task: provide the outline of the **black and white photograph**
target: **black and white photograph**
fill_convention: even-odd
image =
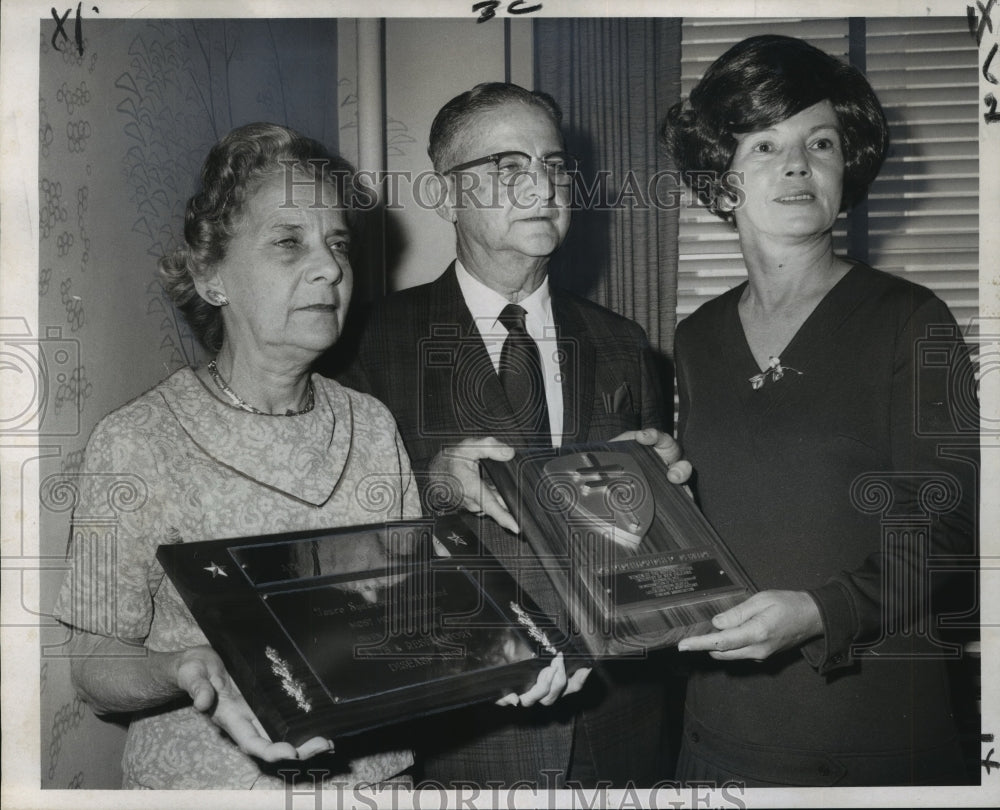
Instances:
[[[3,807],[21,808],[544,808],[997,806],[1000,798],[1000,268],[1000,4],[993,0],[868,4],[666,0],[299,0],[5,0],[0,11],[0,487]]]

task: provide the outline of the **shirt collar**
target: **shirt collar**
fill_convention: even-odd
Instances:
[[[498,321],[499,314],[510,302],[501,294],[485,285],[466,270],[460,261],[456,259],[455,266],[457,279],[466,304],[480,332],[484,334],[506,330]],[[517,304],[525,309],[528,332],[541,337],[552,324],[551,295],[547,275],[537,289]]]

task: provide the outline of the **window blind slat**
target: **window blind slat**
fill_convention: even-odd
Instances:
[[[975,76],[975,70],[966,64],[949,62],[948,64],[937,66],[933,69],[903,69],[896,67],[885,69],[874,69],[869,66],[866,75],[871,82],[876,82],[885,87],[928,87],[933,88],[953,86],[967,86],[970,78]]]
[[[968,199],[970,204],[974,204],[978,189],[978,178],[974,177],[918,177],[903,179],[888,179],[873,186],[868,198],[870,209],[896,210],[899,198],[905,198],[918,208],[924,199],[950,200],[955,199]]]
[[[940,25],[939,30],[920,32],[904,32],[891,35],[873,35],[869,29],[866,45],[867,52],[873,54],[900,52],[918,55],[924,52],[961,51],[970,44],[975,44],[974,40],[970,37],[966,20],[959,18],[938,18]],[[949,19],[959,23],[950,29],[946,27],[944,21]],[[909,26],[913,24],[913,18],[899,20]],[[918,59],[915,63],[920,64]]]
[[[967,68],[967,61],[962,50],[955,50],[948,49],[939,51],[922,51],[918,60],[914,59],[912,54],[905,51],[897,52],[893,51],[873,53],[869,52],[866,56],[866,63],[867,75],[871,76],[888,71],[905,71],[906,76],[911,73],[918,75],[940,69],[946,69],[954,67]]]
[[[927,138],[916,143],[904,141],[891,146],[891,154],[890,159],[903,159],[910,160],[917,159],[932,166],[935,159],[948,157],[963,158],[968,157],[970,146],[978,148],[978,144],[966,139],[952,142],[948,141],[937,142]],[[941,170],[946,170],[944,166]]]
[[[908,111],[908,115],[904,118],[902,112],[892,109],[886,111],[890,127],[897,127],[904,122],[910,126],[932,126],[938,123],[970,123],[969,115],[970,111],[966,103],[955,105],[950,105],[946,102],[936,105],[925,105]]]
[[[886,37],[896,37],[919,33],[953,33],[957,30],[963,30],[967,33],[967,23],[964,17],[956,15],[952,17],[916,17],[899,19],[888,17],[875,17],[866,19],[866,32],[870,40]]]
[[[978,235],[978,228],[949,233],[896,232],[892,233],[873,231],[870,235],[870,249],[873,255],[879,255],[886,252],[947,251],[950,257],[952,251],[966,248],[971,238],[975,240]],[[870,263],[880,267],[882,262],[878,258]],[[978,271],[975,277],[978,283]]]
[[[957,84],[945,86],[927,88],[911,87],[884,87],[877,89],[877,94],[883,105],[893,106],[900,105],[946,105],[952,107],[964,105],[970,102],[975,102],[977,95],[977,86],[974,81],[975,73],[965,85]]]
[[[968,158],[967,156],[950,159],[947,166],[948,175],[936,175],[934,171],[925,166],[889,161],[884,166],[875,184],[892,180],[909,180],[937,178],[943,181],[950,177],[957,178],[978,177],[978,158]]]

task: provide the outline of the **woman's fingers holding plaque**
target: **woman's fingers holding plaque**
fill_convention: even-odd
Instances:
[[[335,749],[335,745],[333,741],[327,738],[319,737],[314,737],[296,748],[299,759],[307,759],[322,753],[331,752]]]
[[[196,709],[209,715],[212,721],[224,731],[243,752],[268,762],[284,760],[304,759],[333,749],[332,741],[319,737],[311,739],[298,748],[286,742],[272,742],[229,675],[217,653],[206,645],[179,651],[176,661],[176,679],[178,686],[189,694]]]
[[[221,658],[209,646],[199,646],[178,651],[168,657],[173,669],[172,676],[178,688],[186,692],[191,698],[195,708],[203,712],[210,712],[216,703],[219,690],[226,687],[228,676]]]
[[[213,721],[227,733],[244,753],[268,762],[298,759],[298,754],[294,746],[286,742],[273,743],[263,731],[245,703],[241,707],[242,698],[238,700],[220,700],[220,705],[212,717]]]
[[[275,762],[283,760],[303,760],[333,750],[334,744],[331,740],[321,737],[313,737],[297,748],[288,742],[272,742],[252,711],[237,691],[235,696],[220,697],[219,705],[212,717],[213,721],[227,732],[244,752],[267,762]]]
[[[795,647],[823,633],[823,626],[818,606],[808,593],[801,591],[763,591],[752,596],[744,602],[714,617],[713,624],[720,632],[683,639],[678,646],[679,651],[707,651],[711,657],[721,660],[747,659],[762,660],[779,651]]]

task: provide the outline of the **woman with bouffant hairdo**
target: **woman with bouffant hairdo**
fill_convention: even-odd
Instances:
[[[839,212],[863,200],[889,148],[886,119],[875,95],[862,73],[799,39],[768,35],[741,41],[715,61],[687,99],[671,109],[662,127],[663,142],[681,172],[713,175],[713,182],[699,185],[700,200],[737,230],[748,280],[699,308],[677,328],[675,351],[680,407],[678,437],[695,471],[694,490],[702,510],[748,571],[760,592],[713,618],[714,632],[683,640],[679,646],[692,656],[678,777],[685,780],[736,781],[750,786],[946,784],[967,781],[949,701],[947,676],[933,632],[935,613],[928,587],[945,583],[939,571],[931,578],[928,557],[970,555],[974,552],[976,397],[969,359],[948,308],[927,289],[834,253],[832,231]],[[918,342],[930,334],[943,341],[952,363],[948,376],[915,361]],[[891,517],[923,518],[928,534],[884,531],[882,506]],[[964,443],[965,450],[940,452],[941,443]]]
[[[889,146],[889,132],[883,109],[865,77],[858,70],[823,53],[802,40],[774,35],[751,38],[740,43],[713,64],[692,91],[688,100],[669,109],[660,134],[668,152],[682,171],[710,170],[723,179],[730,168],[738,144],[737,136],[764,129],[825,99],[832,106],[841,131],[844,171],[842,207],[848,209],[863,199],[879,172]],[[731,221],[736,189],[714,185],[696,187],[702,202],[721,218]]]

